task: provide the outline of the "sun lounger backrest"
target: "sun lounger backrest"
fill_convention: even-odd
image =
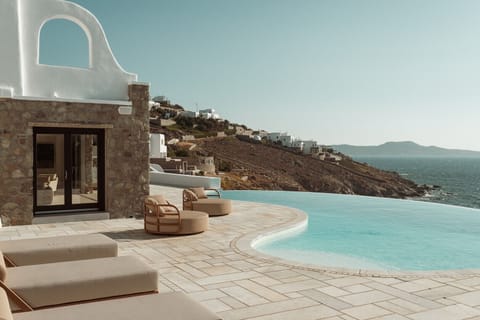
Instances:
[[[0,320],[13,320],[8,298],[6,293],[3,288],[0,288]]]
[[[2,252],[0,250],[0,281],[4,282],[6,278],[7,271],[7,267],[6,266],[4,257]]]

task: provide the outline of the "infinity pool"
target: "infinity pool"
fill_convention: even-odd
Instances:
[[[480,269],[480,210],[424,202],[370,197],[317,193],[272,191],[223,191],[222,195],[228,199],[269,203],[295,207],[307,213],[309,217],[307,229],[291,236],[260,243],[255,249],[264,253],[290,260],[331,267],[342,267],[354,269],[387,270],[438,270],[461,269]]]

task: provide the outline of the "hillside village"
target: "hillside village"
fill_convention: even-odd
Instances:
[[[264,130],[253,130],[244,125],[231,124],[229,121],[222,119],[215,109],[209,108],[196,111],[185,110],[184,108],[178,105],[172,105],[170,101],[163,96],[154,97],[150,104],[151,108],[151,124],[153,128],[170,128],[176,125],[179,119],[184,127],[189,125],[193,128],[199,128],[201,132],[197,135],[193,134],[185,134],[166,141],[165,136],[160,133],[153,133],[155,129],[152,132],[151,158],[167,158],[167,145],[176,145],[181,142],[190,142],[199,138],[212,137],[222,138],[229,136],[235,136],[241,140],[254,143],[264,143],[270,145],[281,146],[296,152],[311,156],[320,160],[330,161],[335,163],[342,160],[342,156],[331,148],[320,145],[317,141],[311,140],[305,140],[285,132],[268,132]],[[216,130],[205,133],[209,128],[204,128],[195,120],[203,120],[214,121],[225,126],[217,126]]]
[[[178,105],[173,104],[164,97],[155,97],[151,103],[151,113],[150,122],[151,132],[150,161],[154,169],[169,173],[176,173],[194,175],[216,176],[222,178],[222,189],[233,189],[289,190],[354,194],[400,198],[422,196],[426,190],[426,186],[417,186],[414,182],[405,179],[395,173],[383,171],[354,161],[349,157],[339,153],[327,146],[320,145],[317,141],[302,140],[292,135],[280,132],[268,132],[264,130],[253,130],[244,125],[232,123],[224,118],[214,109],[210,108],[193,111],[188,110]]]

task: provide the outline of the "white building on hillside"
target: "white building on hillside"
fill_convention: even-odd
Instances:
[[[296,140],[295,136],[290,135],[286,134],[285,135],[281,135],[279,138],[280,142],[281,142],[282,146],[288,147],[292,147],[295,140]]]
[[[309,140],[305,140],[307,141],[303,141],[303,153],[306,154],[314,154],[319,152],[320,150],[319,145],[318,147],[317,141]]]
[[[215,109],[209,108],[208,109],[204,109],[199,111],[189,111],[187,110],[182,112],[181,115],[182,116],[190,118],[199,118],[212,119],[219,120],[221,116],[217,113],[216,113]]]
[[[200,113],[199,112],[189,111],[183,111],[180,115],[184,117],[191,118],[196,118],[200,116]]]
[[[280,138],[280,136],[284,135],[288,135],[286,133],[276,132],[272,132],[267,134],[267,140],[271,141],[272,142],[278,142]]]
[[[165,135],[163,134],[150,134],[150,158],[166,158],[167,156],[167,147],[165,143]]]
[[[301,140],[298,139],[294,141],[293,140],[292,147],[293,148],[299,151],[303,151],[304,147],[304,142]]]
[[[157,96],[152,99],[155,102],[160,104],[162,102],[167,102],[167,101],[169,102],[166,98],[165,96]]]
[[[154,101],[149,101],[149,105],[150,109],[151,110],[155,108],[160,107],[160,104]]]
[[[210,119],[216,119],[214,120],[220,119],[220,115],[217,113],[216,113],[215,109],[209,108],[208,109],[204,109],[199,111],[199,116],[203,118]]]

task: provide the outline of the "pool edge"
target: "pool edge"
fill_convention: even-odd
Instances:
[[[411,278],[434,277],[449,277],[480,276],[480,269],[433,270],[427,271],[412,271],[355,269],[339,267],[329,267],[299,262],[270,255],[257,251],[253,246],[262,241],[270,241],[274,238],[294,231],[305,226],[308,222],[308,214],[299,209],[282,205],[275,205],[264,203],[260,204],[273,207],[282,207],[290,214],[292,214],[292,218],[285,222],[236,237],[231,241],[230,246],[236,252],[256,259],[260,259],[270,263],[278,264],[300,269],[328,273],[367,277],[396,278]],[[258,202],[234,200],[237,201],[255,204]]]

